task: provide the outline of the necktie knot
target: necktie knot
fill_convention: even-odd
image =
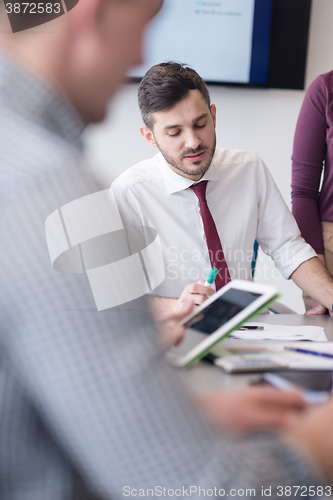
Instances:
[[[195,193],[198,198],[200,202],[206,202],[206,190],[208,181],[203,181],[199,183],[191,186],[190,185],[190,189]]]

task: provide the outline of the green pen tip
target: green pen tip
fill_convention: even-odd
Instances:
[[[212,284],[214,281],[218,272],[218,269],[215,267],[213,267],[210,272],[208,276],[206,281],[210,284]]]

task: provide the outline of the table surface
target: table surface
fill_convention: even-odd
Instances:
[[[227,374],[221,369],[211,364],[204,362],[198,362],[190,368],[182,372],[182,377],[185,383],[191,392],[199,393],[211,390],[241,388],[246,386],[250,383],[260,378],[260,374],[256,373],[250,374]],[[328,340],[333,342],[333,317],[320,315],[314,316],[309,316],[293,314],[266,314],[257,317],[259,321],[279,325],[310,325],[323,327]],[[268,343],[272,341],[264,341]],[[228,340],[223,342],[229,342]]]

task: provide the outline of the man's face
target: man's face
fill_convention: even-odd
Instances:
[[[116,81],[115,88],[118,87],[119,82],[123,82],[130,67],[142,64],[143,37],[147,24],[161,8],[163,0],[113,0],[114,6],[108,14],[110,20],[110,24],[105,19],[105,37],[109,44],[108,65]]]
[[[154,141],[172,170],[184,177],[194,180],[198,180],[203,176],[210,166],[216,147],[215,121],[216,115],[216,109],[214,105],[209,108],[200,91],[191,89],[187,96],[177,104],[170,110],[153,113],[154,126],[152,132]]]
[[[104,10],[100,15],[100,19],[95,33],[98,34],[86,48],[83,44],[80,56],[83,69],[79,84],[73,93],[73,101],[77,100],[77,108],[82,111],[82,115],[88,122],[100,121],[104,117],[107,103],[120,85],[125,79],[130,67],[141,64],[142,60],[143,35],[148,22],[161,8],[164,0],[113,0],[104,3]]]

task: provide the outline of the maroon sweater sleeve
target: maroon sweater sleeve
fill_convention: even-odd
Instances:
[[[326,150],[326,133],[327,125],[326,121],[327,91],[321,75],[308,87],[300,112],[295,133],[292,160],[292,210],[300,229],[302,235],[309,244],[320,254],[324,253],[323,246],[320,214],[319,209],[319,193],[320,181]]]

